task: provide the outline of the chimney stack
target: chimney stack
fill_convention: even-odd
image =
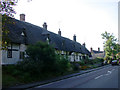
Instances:
[[[100,51],[100,48],[98,46],[98,51]]]
[[[91,49],[91,53],[93,49],[92,50],[92,46],[90,49]]]
[[[46,22],[44,22],[43,27],[43,28],[47,30],[47,26]]]
[[[25,14],[20,14],[20,21],[25,21]]]
[[[73,40],[74,41],[76,42],[76,35],[74,33]]]
[[[86,45],[84,42],[83,44],[84,48]]]
[[[61,35],[61,32],[59,28],[58,35],[62,36]]]

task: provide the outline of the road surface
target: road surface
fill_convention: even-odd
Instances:
[[[118,80],[119,82],[118,78],[119,80],[118,75],[119,75],[118,71],[120,71],[120,66],[111,66],[110,64],[110,66],[94,71],[87,73],[77,76],[65,79],[58,81],[43,85],[35,87],[36,88],[119,88],[119,85],[118,82],[119,84]]]

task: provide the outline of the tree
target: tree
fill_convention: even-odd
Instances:
[[[63,72],[67,71],[68,67],[69,69],[69,63],[70,65],[69,61],[61,56],[60,56],[55,53],[55,49],[51,46],[46,43],[42,42],[37,42],[36,44],[30,45],[28,47],[26,51],[26,53],[28,57],[23,60],[23,61],[18,63],[18,67],[23,71],[29,72],[32,75],[40,75],[42,73],[52,73]]]
[[[0,8],[1,6],[0,11],[0,12],[2,15],[6,15],[12,17],[13,17],[13,13],[15,13],[15,10],[13,8],[14,4],[15,6],[17,2],[14,1],[16,0],[12,0],[8,1],[3,1],[5,2],[1,1],[0,4]]]
[[[116,42],[117,40],[114,35],[109,33],[105,31],[105,33],[100,34],[102,35],[102,39],[105,39],[104,46],[105,54],[106,58],[114,58],[117,53],[117,49]]]
[[[16,13],[13,7],[14,6],[18,3],[19,0],[1,0],[0,3],[0,14],[9,16],[10,17],[14,17],[13,13],[14,14],[16,14]],[[33,0],[27,0],[28,2]]]
[[[15,10],[13,8],[14,4],[15,6],[16,4],[15,0],[11,0],[7,1],[1,1],[0,4],[0,13],[2,16],[2,24],[1,22],[2,26],[1,24],[2,28],[2,32],[1,30],[2,34],[2,49],[7,49],[8,44],[9,40],[8,36],[9,30],[5,25],[8,24],[12,23],[11,24],[15,23],[11,21],[9,17],[14,17],[13,14],[15,14]]]
[[[14,14],[16,14],[16,13],[13,7],[14,6],[18,3],[18,0],[1,0],[0,3],[0,13],[2,16],[2,21],[0,18],[1,22],[0,20],[0,26],[2,26],[2,30],[0,30],[1,33],[2,31],[2,42],[0,40],[0,45],[2,43],[2,49],[7,49],[8,44],[10,41],[8,37],[9,32],[9,28],[5,27],[5,24],[16,24],[12,21],[11,21],[9,17],[14,17],[13,13]],[[27,0],[30,1],[32,0]]]

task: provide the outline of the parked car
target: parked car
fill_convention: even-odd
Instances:
[[[119,64],[118,60],[112,60],[111,64],[114,65],[119,65]]]

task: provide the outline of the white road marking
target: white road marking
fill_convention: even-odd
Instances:
[[[104,75],[99,75],[101,76],[98,76],[94,79],[97,79],[103,76]]]
[[[104,74],[107,75],[111,75],[109,74]]]
[[[112,71],[108,70],[107,73],[108,74],[103,74],[106,75],[110,75],[115,69],[110,70]],[[95,77],[95,79],[97,79],[103,76],[103,75],[102,75]]]
[[[114,69],[110,70],[112,71],[116,70]]]
[[[112,73],[112,69],[111,71],[106,72],[110,74]]]
[[[34,87],[34,88],[38,88],[42,87],[56,83],[66,80],[73,79],[77,77],[84,76],[91,73],[96,72],[98,71],[96,70],[97,71],[92,71],[88,73],[86,73],[76,76],[64,79],[58,81],[54,81],[47,84],[42,85]],[[103,76],[104,75],[101,75],[95,78],[96,79],[97,79]],[[103,69],[110,68],[108,67],[104,67]],[[98,68],[98,70],[99,70],[99,69]],[[101,70],[101,69],[100,68],[100,70]]]
[[[109,75],[116,69],[112,69],[113,70],[106,72],[108,73],[104,75]]]

